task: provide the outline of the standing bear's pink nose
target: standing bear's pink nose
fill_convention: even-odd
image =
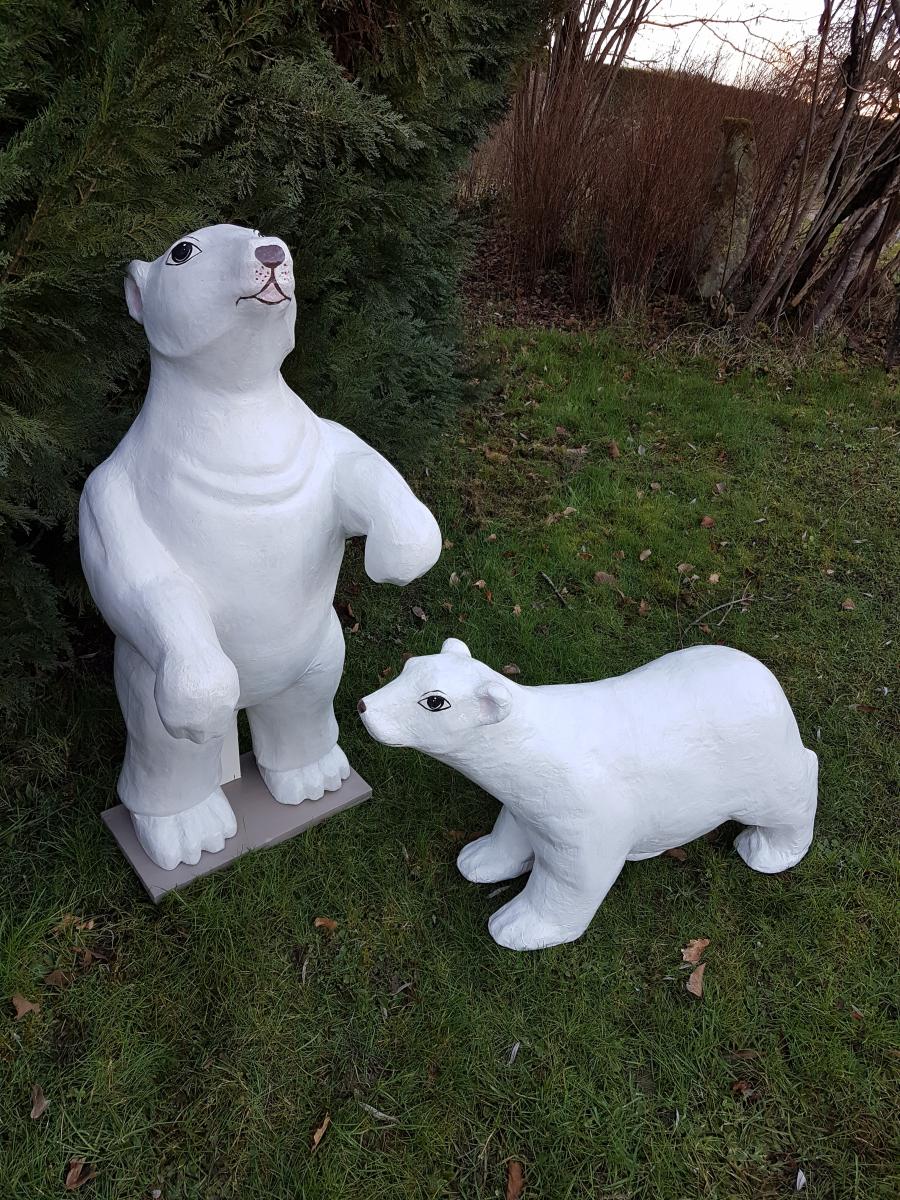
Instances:
[[[285,258],[284,250],[278,244],[268,244],[256,248],[254,252],[257,259],[267,267],[274,268],[283,262]]]

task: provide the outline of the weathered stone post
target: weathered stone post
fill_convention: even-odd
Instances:
[[[729,275],[742,260],[747,248],[753,199],[756,147],[752,123],[749,119],[725,117],[722,124],[722,142],[705,211],[697,236],[695,248],[695,273],[701,298],[713,301],[724,292]]]

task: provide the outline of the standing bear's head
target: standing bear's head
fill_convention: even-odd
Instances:
[[[408,659],[399,677],[359,702],[358,711],[367,730],[376,740],[385,744],[415,749],[436,757],[457,757],[472,740],[472,732],[505,720],[513,708],[515,687],[485,664],[473,658],[467,646],[459,639],[449,638],[443,644],[441,653]]]
[[[125,291],[129,314],[145,328],[153,357],[175,360],[187,370],[194,365],[227,379],[230,373],[243,377],[256,366],[262,371],[277,370],[294,345],[295,301],[291,255],[283,241],[237,225],[219,224],[182,236],[153,262],[132,261],[127,268]]]

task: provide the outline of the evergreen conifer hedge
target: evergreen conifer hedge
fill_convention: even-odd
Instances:
[[[128,319],[122,297],[123,266],[133,257],[154,258],[180,233],[220,220],[243,222],[284,238],[294,252],[298,302],[298,347],[286,370],[291,383],[319,412],[345,421],[396,458],[407,458],[454,398],[455,287],[464,249],[452,205],[453,171],[502,105],[512,68],[539,36],[544,6],[536,0],[335,0],[331,2],[152,0],[19,0],[4,7],[0,60],[0,705],[20,709],[39,678],[66,656],[69,606],[83,601],[75,527],[78,492],[88,471],[108,453],[132,418],[147,386],[143,332]]]

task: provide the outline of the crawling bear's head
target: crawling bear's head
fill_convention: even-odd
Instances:
[[[261,366],[277,369],[293,347],[295,314],[293,266],[290,253],[283,241],[237,225],[218,224],[183,235],[153,262],[131,261],[125,279],[126,300],[131,316],[143,325],[154,352],[169,359],[214,358],[236,367],[258,359]]]
[[[444,641],[441,653],[408,659],[399,677],[360,701],[358,708],[366,729],[376,740],[385,744],[413,748],[434,756],[451,755],[464,749],[473,730],[502,721],[510,714],[514,699],[513,686],[485,664],[473,659],[467,646],[456,638]]]

